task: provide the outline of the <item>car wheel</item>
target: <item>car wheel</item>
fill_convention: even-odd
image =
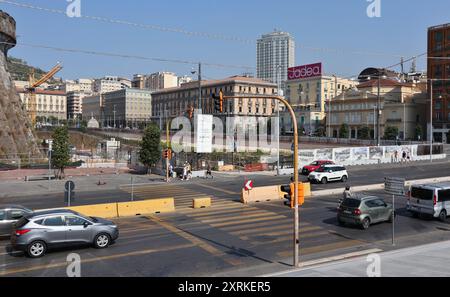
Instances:
[[[341,180],[341,181],[345,183],[348,179],[348,177],[344,175]]]
[[[109,246],[111,242],[111,239],[109,235],[105,233],[101,233],[96,236],[94,240],[94,247],[100,249],[105,248]]]
[[[35,241],[31,243],[30,243],[27,248],[27,253],[29,257],[34,258],[38,258],[44,256],[46,252],[47,248],[45,242],[41,241]]]
[[[361,225],[364,230],[367,230],[370,226],[370,219],[366,217],[366,218],[363,219],[362,224],[363,225]]]
[[[442,210],[439,215],[439,220],[442,222],[446,222],[447,218],[447,214],[446,210]]]
[[[327,182],[328,182],[326,177],[324,177],[321,179],[321,183],[323,184],[327,184]]]

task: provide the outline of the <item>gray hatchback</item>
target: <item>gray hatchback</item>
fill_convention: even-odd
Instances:
[[[26,252],[28,256],[35,258],[43,256],[46,252],[48,248],[67,246],[77,244],[87,244],[92,245],[96,248],[106,248],[119,237],[119,232],[118,227],[111,221],[95,217],[86,217],[74,211],[62,209],[63,210],[52,210],[36,212],[32,214],[26,215],[17,222],[14,226],[11,237],[11,244],[14,249],[20,250]]]
[[[337,215],[337,219],[340,225],[347,223],[359,225],[364,229],[368,229],[371,224],[388,221],[388,222],[392,222],[393,216],[393,210],[392,205],[385,202],[381,198],[374,196],[368,196],[364,197],[359,197],[345,198],[341,203],[338,209]]]

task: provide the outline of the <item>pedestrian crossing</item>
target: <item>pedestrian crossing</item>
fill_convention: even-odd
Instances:
[[[210,195],[205,195],[204,193],[198,192],[179,185],[172,185],[168,185],[160,186],[151,185],[135,186],[133,189],[133,196],[142,199],[174,198],[175,207],[177,211],[184,211],[192,209],[193,199],[198,198],[207,197]],[[229,200],[215,197],[211,197],[213,207],[214,205],[226,207],[228,205],[234,205],[238,203]],[[128,186],[121,189],[125,191],[131,195],[132,190],[131,187]]]
[[[205,224],[236,237],[249,244],[250,247],[258,247],[270,249],[276,244],[277,250],[276,255],[280,257],[286,257],[292,255],[293,229],[293,219],[288,215],[259,208],[255,205],[246,205],[239,203],[234,203],[234,205],[228,204],[217,205],[213,208],[199,210],[195,212],[186,212],[185,215],[203,224]],[[302,254],[312,253],[355,246],[363,243],[359,241],[346,239],[330,232],[322,226],[317,226],[305,221],[300,221],[300,237],[302,249],[304,247]]]

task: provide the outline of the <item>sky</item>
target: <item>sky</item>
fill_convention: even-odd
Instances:
[[[64,69],[56,76],[68,79],[98,77],[113,75],[131,78],[136,73],[148,74],[159,71],[170,71],[182,75],[191,75],[192,64],[92,55],[24,46],[26,44],[111,53],[143,57],[253,67],[251,69],[203,65],[202,71],[205,79],[216,79],[248,72],[256,73],[256,41],[262,34],[269,33],[276,29],[291,33],[296,42],[296,65],[322,62],[326,73],[355,78],[365,67],[383,67],[399,63],[401,55],[407,58],[424,53],[427,49],[427,27],[450,22],[450,0],[381,0],[381,17],[369,18],[367,14],[368,0],[278,0],[274,1],[260,0],[173,0],[169,1],[139,0],[80,0],[82,18],[70,18],[64,13],[53,13],[36,9],[20,7],[0,1],[0,9],[7,12],[17,20],[18,46],[10,51],[10,55],[24,59],[31,65],[48,70],[58,62],[62,62]],[[161,27],[241,39],[246,42],[187,34],[95,20],[85,16],[91,16]],[[65,11],[70,0],[9,0],[12,2]],[[426,70],[426,59],[422,57],[417,60],[417,70]],[[409,70],[410,62],[404,65]]]

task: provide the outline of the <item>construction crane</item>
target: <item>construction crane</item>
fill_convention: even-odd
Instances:
[[[36,123],[36,115],[37,111],[36,96],[36,89],[43,84],[49,80],[58,72],[64,67],[58,62],[56,66],[55,66],[47,73],[39,79],[40,80],[35,81],[35,77],[34,70],[31,71],[29,75],[29,85],[26,89],[28,94],[28,104],[29,108],[28,108],[33,127]]]

